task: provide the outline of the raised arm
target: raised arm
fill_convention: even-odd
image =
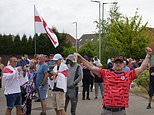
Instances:
[[[146,56],[140,67],[139,67],[135,69],[137,77],[142,71],[143,71],[148,68],[149,61],[152,53],[152,49],[150,47],[146,47]]]
[[[85,59],[78,53],[74,53],[75,56],[76,54],[77,59],[81,61],[85,67],[86,67],[91,71],[97,75],[98,75],[98,72],[99,68],[95,66]]]

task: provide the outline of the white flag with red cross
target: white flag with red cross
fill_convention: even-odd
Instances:
[[[34,19],[35,33],[46,33],[50,39],[50,40],[53,44],[55,48],[59,45],[58,39],[54,32],[53,32],[51,28],[48,27],[46,22],[44,20],[39,14],[36,8],[35,7],[34,5]]]

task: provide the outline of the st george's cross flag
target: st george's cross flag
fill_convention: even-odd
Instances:
[[[46,22],[45,21],[39,14],[36,8],[35,7],[34,5],[34,17],[35,15],[34,19],[35,33],[46,33],[50,39],[50,40],[53,44],[55,48],[59,45],[58,39],[54,32],[53,32],[51,28],[48,27]]]

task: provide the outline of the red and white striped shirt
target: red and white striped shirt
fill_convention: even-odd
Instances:
[[[116,73],[113,71],[105,69],[100,68],[99,71],[99,76],[101,76],[104,80],[104,98],[102,104],[106,106],[113,106],[124,107],[128,107],[129,95],[130,85],[132,81],[136,78],[137,78],[135,71],[136,70],[129,71],[131,72],[126,72]]]

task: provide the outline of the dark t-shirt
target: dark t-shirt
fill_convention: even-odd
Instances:
[[[150,67],[149,74],[150,72],[150,84],[153,85],[154,85],[154,76],[151,75],[152,72],[154,72],[154,67]]]
[[[93,82],[93,76],[91,74],[89,69],[85,69],[84,67],[83,72],[83,80],[82,78],[83,83],[89,83]]]

